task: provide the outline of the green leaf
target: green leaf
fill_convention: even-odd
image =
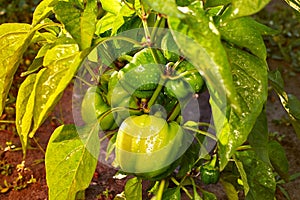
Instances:
[[[246,197],[246,200],[269,199],[274,199],[275,195],[276,185],[276,183],[272,169],[268,164],[261,160],[257,157],[254,151],[250,150],[246,151],[237,152],[236,155],[237,155],[237,159],[241,161],[243,165],[245,171],[247,175],[247,178],[250,189]]]
[[[260,24],[253,19],[249,17],[244,17],[233,20],[221,25],[219,28],[219,30],[223,38],[229,42],[234,44],[242,48],[246,48],[250,50],[250,52],[259,57],[262,59],[266,59],[267,54],[266,49],[262,35],[264,33],[268,33],[275,32],[269,28],[261,24]]]
[[[167,188],[164,192],[162,198],[162,200],[171,200],[169,199],[176,200],[180,200],[181,198],[180,187],[175,187],[177,188]]]
[[[75,199],[76,194],[78,191],[85,190],[89,185],[95,170],[100,149],[98,134],[97,128],[89,127],[76,127],[73,125],[62,125],[55,130],[52,135],[48,144],[45,157],[46,173],[47,184],[49,188],[49,199],[52,200],[58,199],[71,200]]]
[[[300,12],[300,1],[298,0],[285,0],[290,6],[299,12]]]
[[[288,101],[287,108],[290,112],[290,113],[296,120],[300,120],[300,103],[299,99],[295,96],[291,94],[288,94]]]
[[[32,25],[34,26],[41,22],[44,18],[46,18],[53,10],[53,6],[59,1],[57,0],[44,0],[40,2],[35,9],[34,14],[33,12],[33,16]]]
[[[217,135],[219,142],[218,142],[220,162],[220,168],[223,169],[234,152],[236,148],[245,142],[257,119],[262,110],[263,106],[267,99],[268,90],[267,69],[266,62],[244,51],[231,47],[225,46],[228,55],[232,70],[233,79],[237,93],[238,101],[242,111],[241,113],[237,113],[235,110],[231,109],[227,112],[228,121],[224,128]]]
[[[250,188],[249,187],[246,173],[243,166],[242,162],[238,160],[234,157],[234,160],[236,165],[241,177],[243,183],[244,191],[245,195],[247,195],[249,191]]]
[[[281,103],[288,114],[291,122],[295,131],[299,138],[300,138],[300,129],[299,110],[300,108],[299,103],[300,105],[299,100],[295,99],[297,98],[290,94],[287,94],[284,90],[284,84],[283,80],[279,71],[275,71],[273,72],[269,72],[268,76],[271,85],[276,92],[280,98]]]
[[[194,65],[204,78],[209,89],[210,94],[216,105],[218,107],[222,110],[228,98],[230,105],[238,110],[239,105],[237,104],[236,93],[233,82],[227,55],[222,45],[220,34],[211,20],[205,14],[205,13],[199,4],[193,4],[185,14],[185,18],[181,20],[177,18],[171,17],[168,18],[168,23],[175,41],[182,52],[193,65]],[[224,120],[219,120],[222,125]],[[215,123],[217,123],[218,119],[214,119]],[[199,26],[195,26],[195,24],[200,24]]]
[[[104,0],[100,0],[102,7],[104,10],[110,13],[112,13],[116,15],[118,14],[122,6],[119,0],[109,0],[111,1]]]
[[[20,102],[16,111],[17,119],[16,123],[18,132],[21,136],[22,142],[25,146],[22,146],[24,152],[26,152],[26,147],[28,136],[33,137],[36,131],[48,116],[61,97],[65,89],[73,78],[85,54],[84,52],[78,52],[78,47],[75,45],[72,46],[68,45],[58,45],[51,49],[46,53],[44,61],[49,65],[38,72],[35,77],[35,81],[32,88],[33,78],[27,83],[31,83],[29,88],[26,81],[20,91],[20,96],[17,97],[17,101]],[[64,52],[64,46],[66,50]]]
[[[128,18],[129,16],[129,20],[133,20],[133,18],[132,16],[134,15],[135,11],[131,9],[126,5],[123,6],[118,9],[120,10],[115,10],[113,13],[111,12],[106,13],[97,23],[96,26],[96,32],[94,32],[98,35],[105,32],[105,31],[112,30],[111,36],[112,35],[114,35],[123,24],[124,26],[125,21],[124,17]],[[128,5],[131,5],[129,2]],[[136,28],[134,27],[129,27],[132,28]]]
[[[287,182],[289,181],[289,173],[288,175],[289,169],[289,165],[288,160],[286,156],[284,148],[281,145],[281,144],[276,141],[270,141],[268,145],[268,148],[270,160],[276,172]]]
[[[176,18],[182,18],[185,16],[177,9],[177,5],[175,0],[167,0],[163,1],[157,0],[142,0],[145,2],[154,10],[160,13],[165,14],[168,16]]]
[[[263,109],[263,110],[257,119],[255,124],[253,128],[248,137],[249,144],[250,144],[252,149],[256,152],[257,156],[263,161],[271,165],[271,163],[269,159],[268,149],[269,137],[268,126],[267,122],[267,118],[265,109]]]
[[[96,25],[97,9],[96,11],[97,5],[97,0],[88,0],[85,7],[79,3],[59,1],[54,8],[54,12],[58,20],[64,25],[65,29],[69,32],[79,45],[82,50],[87,48],[91,46],[92,40],[95,30]]]
[[[209,0],[205,1],[205,5],[204,3],[205,8],[210,7],[214,7],[222,5],[226,5],[232,2],[230,1],[232,0]]]
[[[72,54],[68,54],[70,52],[65,51],[69,56],[62,54],[58,57],[56,61],[47,66],[47,70],[38,72],[42,74],[36,82],[35,88],[35,106],[33,114],[34,123],[31,131],[29,135],[32,138],[36,131],[48,116],[48,115],[52,110],[56,104],[59,100],[65,89],[71,81],[75,75],[84,55],[84,52],[76,52]],[[53,55],[54,59],[56,55]]]
[[[5,102],[10,88],[13,80],[13,77],[17,69],[22,58],[23,54],[29,45],[30,41],[35,33],[35,30],[31,30],[31,26],[28,24],[23,24],[11,23],[9,24],[4,24],[0,25],[0,69],[1,67],[0,76],[0,116],[2,113],[3,109],[5,106]]]
[[[217,196],[216,198],[215,194],[212,193],[202,189],[201,191],[203,195],[203,200],[217,200]]]
[[[31,128],[34,106],[34,95],[31,94],[34,92],[34,87],[36,79],[36,74],[32,74],[27,77],[22,83],[19,89],[17,98],[16,103],[16,126],[19,137],[22,144],[24,157],[26,155],[26,151],[28,134]]]
[[[129,199],[142,200],[142,179],[140,179],[136,177],[129,179],[126,183],[124,191],[126,199]]]
[[[271,0],[231,0],[232,3],[228,10],[225,12],[222,18],[223,21],[225,21],[229,18],[230,19],[237,18],[239,17],[252,15],[258,12],[266,6],[270,1]]]
[[[221,183],[223,187],[225,190],[225,192],[228,198],[228,200],[239,200],[238,193],[235,188],[232,184],[221,179]]]

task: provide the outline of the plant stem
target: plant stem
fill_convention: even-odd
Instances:
[[[175,119],[181,111],[181,107],[179,102],[178,101],[175,107],[168,118],[167,121],[171,121],[175,120]]]
[[[8,123],[12,124],[15,124],[15,121],[13,120],[0,120],[0,123],[5,123],[10,124]]]
[[[171,179],[174,183],[175,184],[181,188],[187,195],[190,199],[193,199],[192,195],[188,192],[188,190],[183,186],[173,177],[171,177]]]
[[[165,179],[164,179],[160,181],[160,183],[158,191],[156,196],[156,200],[162,200],[163,193],[165,186]]]
[[[206,136],[209,137],[214,140],[217,141],[217,138],[212,134],[201,130],[186,126],[183,126],[184,129],[190,130],[195,132]]]

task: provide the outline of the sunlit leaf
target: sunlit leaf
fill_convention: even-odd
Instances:
[[[222,131],[217,134],[220,143],[218,143],[221,169],[223,169],[234,152],[236,148],[245,142],[257,119],[262,110],[263,106],[267,99],[268,90],[267,65],[265,61],[244,51],[231,47],[226,46],[226,50],[231,65],[233,78],[239,103],[241,107],[242,113],[237,113],[232,109],[228,111],[228,123]]]
[[[299,12],[300,12],[300,1],[298,0],[285,0],[290,6]]]
[[[42,20],[48,16],[53,10],[53,6],[59,1],[57,0],[44,0],[40,2],[35,9],[34,14],[33,12],[33,16],[32,25],[34,26],[41,22],[41,20]]]
[[[100,146],[98,136],[98,129],[94,127],[76,127],[73,125],[62,125],[55,130],[52,135],[48,144],[45,157],[46,173],[46,178],[49,189],[49,199],[52,200],[60,199],[71,200],[75,199],[76,194],[78,191],[85,190],[89,185],[95,170],[100,149]]]
[[[85,7],[78,3],[74,3],[70,5],[70,2],[59,1],[54,7],[54,11],[58,20],[64,25],[66,30],[69,32],[79,45],[81,49],[85,49],[90,47],[95,30],[96,24],[96,16],[97,0],[88,0]]]
[[[30,41],[32,38],[35,32],[34,30],[31,30],[31,26],[28,24],[22,24],[13,23],[9,24],[4,24],[0,25],[0,56],[1,54],[0,61],[0,102],[0,116],[2,112],[5,105],[6,98],[13,80],[13,77],[17,69],[22,58],[23,54],[29,45]]]

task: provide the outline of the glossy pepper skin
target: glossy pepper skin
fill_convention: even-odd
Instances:
[[[132,116],[126,119],[121,125],[118,132],[116,142],[116,161],[122,171],[140,176],[146,179],[150,179],[165,172],[170,166],[186,149],[182,147],[182,142],[184,135],[184,130],[175,121],[168,123],[165,119],[151,115],[144,114],[139,116]]]
[[[84,96],[81,107],[81,113],[83,121],[88,124],[93,123],[97,123],[97,122],[102,114],[110,110],[111,108],[105,101],[98,86],[93,86],[89,88],[88,89]],[[112,113],[109,113],[109,114],[102,118],[103,119],[99,122],[101,130],[105,131],[106,130],[112,130],[116,128],[118,127],[116,126],[115,121]]]
[[[132,109],[138,110],[139,108],[138,104],[138,100],[129,93],[128,92],[121,84],[118,77],[118,73],[116,70],[111,76],[110,81],[109,79],[108,87],[107,100],[112,109],[118,109],[113,112],[114,117],[117,124],[120,126],[123,121],[124,120],[131,115],[132,112],[129,110]]]
[[[218,167],[216,165],[216,156],[214,156],[211,162],[208,163],[202,166],[201,165],[200,171],[200,175],[201,179],[204,184],[216,184],[218,181],[220,176],[220,172]]]
[[[182,99],[192,94],[200,92],[204,84],[204,82],[200,74],[197,70],[192,64],[187,61],[183,60],[175,69],[172,69],[171,73],[170,71],[171,77],[166,83],[165,86],[165,91],[168,96],[174,97],[178,99]],[[173,79],[175,78],[173,77],[179,77],[177,78]]]
[[[166,61],[164,57],[160,51],[155,49],[145,48],[137,53],[133,56],[132,61],[125,65],[118,73],[118,77],[122,86],[131,94],[139,98],[150,98],[155,90],[163,72],[163,67]],[[154,52],[157,56],[158,61],[153,58],[152,52]]]

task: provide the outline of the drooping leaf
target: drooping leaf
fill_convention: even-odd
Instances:
[[[276,141],[270,141],[268,145],[269,156],[271,161],[272,165],[277,173],[287,182],[288,182],[289,178],[289,173],[288,175],[289,167],[289,163],[285,153],[285,151],[281,144]]]
[[[249,144],[250,144],[252,148],[256,153],[259,158],[263,161],[271,165],[269,158],[268,150],[269,134],[268,129],[267,118],[265,110],[265,108],[261,113],[257,119],[255,124],[253,128],[248,137]]]
[[[245,142],[257,119],[262,110],[263,106],[267,99],[268,90],[267,67],[266,62],[246,52],[233,47],[226,46],[226,50],[231,65],[233,78],[236,90],[238,94],[237,96],[242,112],[238,113],[232,109],[228,110],[228,123],[222,131],[218,133],[219,144],[218,142],[221,169],[223,169],[234,152],[236,148]],[[213,115],[215,111],[213,110]]]
[[[126,183],[124,191],[126,199],[131,199],[142,200],[142,179],[140,179],[136,177],[129,179]]]
[[[237,19],[236,19],[225,23],[219,26],[219,30],[223,38],[229,42],[234,44],[242,48],[246,48],[250,50],[250,52],[259,57],[262,59],[266,59],[267,54],[266,49],[262,35],[263,34],[267,33],[271,34],[276,32],[269,28],[261,24],[260,24],[253,19],[249,17],[242,17]]]
[[[44,0],[40,2],[35,9],[34,14],[33,12],[33,16],[32,25],[34,26],[41,22],[41,20],[42,20],[48,16],[53,10],[53,6],[59,1],[57,0]]]
[[[40,77],[37,81],[35,89],[36,91],[35,102],[35,106],[33,114],[34,123],[33,124],[32,129],[29,135],[32,138],[36,131],[48,116],[51,111],[59,100],[65,89],[71,81],[76,73],[79,66],[83,59],[84,52],[77,52],[74,50],[73,54],[67,51],[64,52],[68,55],[67,56],[62,53],[55,61],[47,66],[47,70],[43,71]],[[59,47],[55,47],[58,51],[61,50]],[[55,54],[53,54],[53,58],[57,58]]]
[[[1,57],[0,58],[0,91],[0,116],[2,112],[5,105],[6,98],[13,80],[13,77],[17,69],[22,58],[23,54],[29,45],[30,41],[35,33],[35,30],[31,30],[31,26],[28,24],[8,23],[10,24],[4,24],[0,25],[0,53]]]
[[[52,200],[60,199],[71,200],[75,199],[76,193],[79,191],[85,190],[89,185],[95,170],[100,149],[98,134],[98,129],[91,127],[76,127],[73,125],[62,125],[55,130],[52,135],[48,144],[45,157],[46,173],[46,178],[49,189],[49,199]]]
[[[241,161],[243,165],[245,171],[247,175],[247,178],[250,189],[246,197],[246,200],[269,199],[274,199],[276,187],[276,183],[272,169],[268,164],[261,160],[257,157],[254,151],[250,150],[246,151],[236,152],[237,158],[237,159]]]
[[[32,115],[34,108],[34,87],[36,80],[36,74],[32,74],[27,77],[24,82],[22,82],[21,86],[20,86],[16,102],[16,126],[19,137],[22,144],[24,157],[26,155],[26,151],[28,134],[30,131],[32,123],[33,113]]]
[[[209,89],[211,97],[219,108],[223,111],[228,99],[230,104],[236,109],[240,106],[237,104],[236,93],[233,82],[227,55],[221,43],[221,37],[219,32],[213,23],[205,14],[205,13],[199,4],[193,4],[185,14],[185,18],[181,20],[177,18],[171,17],[168,18],[168,23],[175,41],[182,52],[187,58],[194,65],[204,78]],[[218,120],[223,124],[224,119]],[[216,118],[214,123],[218,123]],[[199,24],[199,26],[195,26],[195,24]]]
[[[145,2],[154,10],[163,14],[165,14],[171,17],[178,18],[182,18],[185,16],[177,9],[177,5],[175,0],[167,0],[163,1],[157,0],[142,0]]]
[[[295,131],[299,138],[300,138],[300,123],[299,116],[300,110],[299,112],[300,107],[300,103],[298,99],[294,96],[290,94],[287,94],[284,90],[284,84],[283,80],[279,71],[272,71],[274,72],[269,72],[268,76],[271,85],[278,95],[280,99],[281,103],[288,114],[291,122]]]
[[[58,20],[64,25],[65,29],[69,32],[79,45],[82,50],[90,47],[95,30],[96,24],[96,20],[97,14],[96,16],[97,0],[88,0],[85,7],[82,4],[73,2],[72,3],[63,1],[59,1],[54,7],[54,12]]]
[[[299,12],[300,12],[300,1],[298,0],[285,0],[290,6]]]

